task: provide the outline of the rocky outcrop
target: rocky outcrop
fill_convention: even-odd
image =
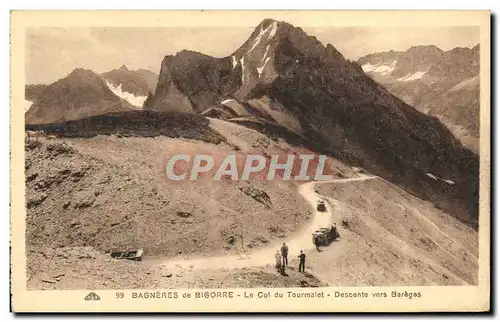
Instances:
[[[165,111],[202,112],[212,105],[221,101],[223,97],[234,91],[238,85],[239,74],[233,73],[230,58],[217,59],[194,52],[185,50],[173,56],[166,56],[162,62],[158,85],[153,96],[149,98],[145,104],[145,109],[161,111]]]

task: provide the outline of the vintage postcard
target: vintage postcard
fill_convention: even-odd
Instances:
[[[12,307],[15,312],[487,312],[490,306],[490,11],[11,11],[11,231]]]

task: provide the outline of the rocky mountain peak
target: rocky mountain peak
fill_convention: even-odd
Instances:
[[[280,76],[305,64],[315,64],[315,62],[328,62],[330,68],[343,68],[350,63],[330,44],[324,45],[314,37],[308,35],[301,29],[286,22],[269,19],[264,19],[256,27],[245,42],[229,56],[221,58],[210,57],[201,53],[189,50],[183,50],[173,55],[167,55],[162,61],[159,78],[159,86],[156,91],[154,97],[148,100],[147,108],[160,110],[173,108],[177,110],[201,112],[224,100],[227,95],[239,100],[245,100],[259,86],[265,86],[270,84]],[[354,64],[355,70],[360,71],[359,65]]]
[[[284,21],[279,21],[271,19],[264,19],[255,29],[252,33],[249,38],[232,56],[238,60],[244,56],[251,61],[269,57],[265,54],[276,54],[276,49],[285,46],[292,48],[303,56],[328,56],[344,59],[341,53],[336,50],[331,44],[324,45],[313,36],[310,36],[299,27],[296,27]]]
[[[432,53],[441,53],[444,51],[435,45],[415,45],[417,46],[411,46],[407,51],[407,52],[411,52]]]
[[[392,76],[399,77],[405,77],[417,72],[424,73],[428,72],[431,67],[443,58],[444,51],[434,45],[420,45],[418,46],[413,46],[411,47],[400,55],[395,67],[391,74]]]
[[[97,77],[99,76],[92,71],[93,70],[81,68],[76,68],[66,77],[69,78],[92,78]]]
[[[89,69],[77,68],[67,76],[47,86],[37,97],[35,102],[26,113],[26,124],[38,124],[74,120],[94,115],[100,115],[113,112],[130,110],[130,104],[116,96],[109,88],[101,77]]]
[[[145,69],[133,70],[128,69],[126,65],[122,65],[121,67],[101,74],[101,77],[105,79],[107,83],[111,83],[119,93],[120,91],[129,93],[137,97],[146,97],[149,91],[153,91],[156,86],[158,76],[154,73]],[[136,102],[132,105],[140,106],[140,102]]]

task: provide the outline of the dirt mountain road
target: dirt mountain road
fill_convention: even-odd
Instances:
[[[280,247],[282,243],[274,243],[260,250],[249,253],[240,253],[239,255],[184,259],[183,258],[163,259],[144,259],[152,264],[165,266],[172,270],[174,268],[181,269],[185,268],[192,269],[243,268],[253,266],[263,266],[275,263],[275,253]],[[298,256],[300,250],[306,251],[315,247],[312,241],[312,232],[319,228],[331,226],[334,218],[333,211],[328,203],[326,203],[327,212],[320,212],[316,211],[316,202],[321,196],[316,193],[314,188],[316,184],[341,184],[356,181],[362,181],[377,178],[376,176],[369,176],[360,174],[359,177],[344,179],[337,179],[329,181],[322,181],[303,183],[299,188],[299,192],[309,203],[315,212],[312,221],[297,235],[291,239],[285,241],[289,249],[289,260]]]

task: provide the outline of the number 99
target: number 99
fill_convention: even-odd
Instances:
[[[120,292],[116,293],[116,298],[124,298],[124,293]]]

